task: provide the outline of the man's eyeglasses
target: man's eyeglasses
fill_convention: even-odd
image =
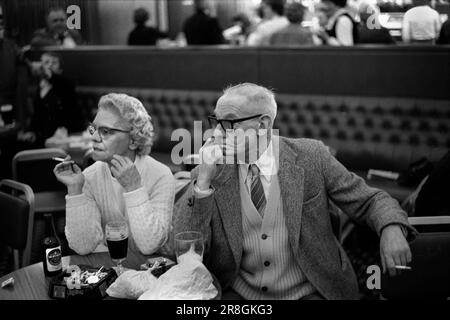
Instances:
[[[234,130],[234,124],[237,123],[256,118],[262,116],[262,114],[258,114],[256,115],[242,118],[232,119],[217,119],[216,115],[212,115],[208,116],[208,118],[209,124],[211,128],[215,129],[219,123],[224,131],[229,130]]]
[[[121,132],[128,133],[132,131],[130,130],[124,130],[115,128],[105,127],[103,126],[97,127],[91,124],[92,125],[89,125],[87,129],[90,134],[93,135],[97,131],[99,135],[102,140],[109,137],[110,136],[115,132]]]

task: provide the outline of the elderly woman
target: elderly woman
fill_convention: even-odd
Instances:
[[[144,254],[151,254],[163,247],[168,241],[170,229],[175,189],[175,180],[169,168],[148,155],[152,146],[153,129],[151,118],[140,101],[127,95],[112,93],[101,97],[99,104],[99,110],[89,130],[93,137],[93,158],[96,162],[83,171],[68,158],[54,168],[54,172],[58,180],[67,186],[68,192],[66,199],[66,224],[65,231],[69,246],[79,254],[87,254],[105,248],[104,227],[111,220],[126,220],[129,226],[129,246],[132,251],[137,249]]]

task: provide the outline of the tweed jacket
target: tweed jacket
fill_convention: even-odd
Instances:
[[[322,142],[309,139],[291,139],[275,136],[271,139],[279,152],[278,175],[285,218],[288,231],[289,244],[296,260],[307,278],[325,299],[358,299],[358,288],[355,274],[347,255],[334,235],[328,206],[330,199],[352,219],[358,223],[368,225],[380,235],[383,228],[390,224],[399,224],[405,226],[410,233],[416,231],[408,224],[407,215],[396,201],[383,191],[367,186],[363,179],[350,172],[332,156]],[[205,236],[205,247],[204,262],[207,267],[219,280],[223,290],[230,286],[237,276],[241,262],[243,238],[239,188],[238,165],[223,164],[219,166],[217,175],[212,182],[214,193],[206,198],[198,198],[194,196],[193,186],[198,173],[197,168],[193,170],[191,185],[175,206],[173,226],[175,233],[191,230],[201,231]]]

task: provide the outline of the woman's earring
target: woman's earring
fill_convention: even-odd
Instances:
[[[131,142],[129,146],[129,149],[132,150],[136,150],[137,146],[135,145],[135,141],[133,140],[131,140]]]

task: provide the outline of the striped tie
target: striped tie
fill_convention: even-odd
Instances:
[[[249,168],[249,175],[251,178],[251,193],[250,191],[252,201],[255,207],[262,217],[263,217],[264,213],[264,210],[266,206],[266,200],[263,187],[260,176],[259,172],[259,168],[255,164],[251,164]]]

